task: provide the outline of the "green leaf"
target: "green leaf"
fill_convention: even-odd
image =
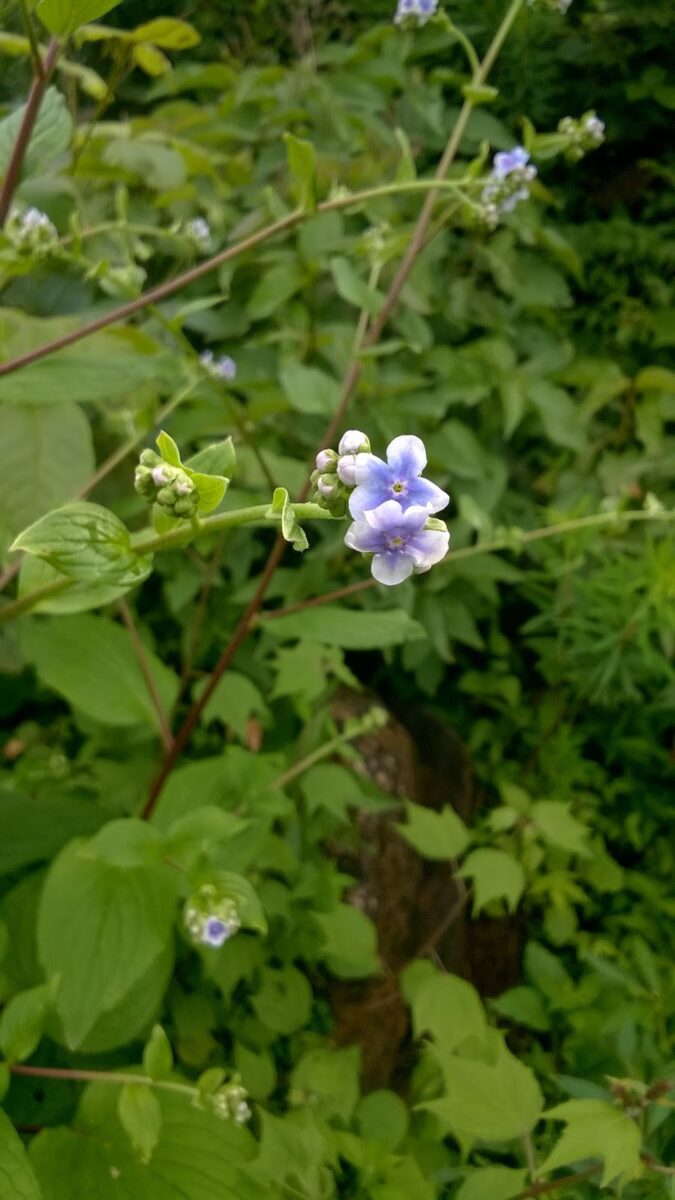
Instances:
[[[265,272],[252,293],[247,306],[248,316],[253,320],[262,320],[272,315],[294,295],[304,284],[305,276],[300,264],[293,259],[272,267]]]
[[[214,511],[220,504],[225,494],[230,481],[224,477],[189,471],[190,476],[197,490],[198,496],[198,514],[207,514]]]
[[[154,343],[139,339],[137,343],[114,332],[89,339],[86,349],[64,350],[0,378],[0,404],[27,406],[31,409],[67,404],[121,401],[127,402],[142,386],[152,384],[156,390],[174,388],[176,381],[177,364],[174,357],[165,351],[156,353]],[[8,353],[13,346],[30,349],[34,341],[40,344],[72,327],[64,321],[46,320],[29,324],[30,337],[11,339],[3,352]]]
[[[510,1200],[524,1189],[528,1173],[526,1168],[512,1168],[500,1166],[478,1168],[464,1181],[456,1195],[455,1200]]]
[[[54,793],[49,789],[32,789],[26,792],[2,789],[0,793],[0,826],[2,833],[0,840],[0,876],[52,858],[71,837],[93,834],[103,820],[102,812],[90,801],[74,795]]]
[[[642,1138],[638,1125],[621,1109],[601,1100],[584,1099],[567,1101],[548,1111],[545,1115],[546,1119],[564,1120],[568,1125],[562,1136],[540,1168],[542,1174],[582,1160],[601,1158],[604,1165],[601,1187],[606,1187],[613,1182],[621,1187],[642,1175],[644,1170],[640,1157]]]
[[[0,1110],[0,1200],[42,1200],[43,1195],[36,1176],[23,1145],[10,1120],[4,1111]]]
[[[103,582],[115,587],[131,587],[141,582],[149,575],[152,568],[152,557],[135,553],[132,549],[129,530],[111,511],[99,505],[83,501],[79,501],[46,514],[22,532],[15,540],[12,549],[24,551],[46,561],[59,572],[79,582],[97,584]]]
[[[282,367],[279,377],[282,388],[292,408],[300,412],[310,415],[330,416],[336,409],[340,399],[340,386],[334,378],[318,368],[306,366],[297,362],[291,362]]]
[[[543,1100],[534,1073],[515,1058],[501,1042],[497,1058],[492,1064],[451,1055],[443,1056],[441,1062],[448,1095],[422,1106],[433,1112],[451,1132],[487,1141],[504,1141],[519,1137],[530,1130],[539,1118],[543,1107]]]
[[[88,842],[71,843],[54,861],[45,882],[39,910],[37,932],[39,957],[47,976],[57,978],[56,1006],[69,1048],[80,1048],[100,1018],[124,1001],[155,959],[160,958],[172,937],[176,902],[176,883],[168,867],[148,864],[138,868],[119,868],[91,858]]]
[[[424,857],[434,860],[442,860],[456,858],[463,853],[470,841],[470,836],[465,824],[452,807],[446,806],[440,812],[408,801],[406,805],[407,825],[400,824],[396,826],[401,835]]]
[[[18,594],[21,597],[31,594],[38,589],[46,588],[58,584],[62,584],[64,589],[47,595],[42,599],[31,603],[31,613],[60,614],[74,614],[102,607],[125,595],[133,585],[127,584],[110,584],[91,582],[77,582],[52,567],[45,561],[27,554],[21,564],[19,579]]]
[[[156,1023],[152,1030],[143,1052],[143,1066],[146,1073],[153,1079],[164,1079],[170,1074],[173,1064],[173,1051],[168,1038],[162,1026]]]
[[[118,1114],[120,1122],[127,1134],[133,1147],[139,1154],[141,1161],[145,1164],[149,1163],[157,1146],[161,1132],[162,1122],[162,1113],[160,1103],[157,1096],[147,1084],[128,1083],[121,1088],[118,1099]]]
[[[233,671],[227,671],[205,707],[202,718],[205,723],[218,720],[235,731],[241,740],[245,739],[248,723],[251,717],[258,716],[264,718],[268,715],[268,709],[258,688],[245,676]],[[196,699],[204,689],[205,682],[195,688],[194,695]]]
[[[262,934],[267,933],[267,923],[261,902],[254,888],[244,877],[234,873],[225,871],[219,872],[215,879],[218,887],[219,893],[235,901],[239,917],[242,927],[253,929]]]
[[[448,974],[441,975],[428,962],[417,962],[408,967],[402,976],[403,994],[411,1005],[414,1035],[418,1038],[430,1033],[445,1052],[451,1052],[467,1043],[482,1045],[485,1041],[487,1025],[483,1006],[476,990],[466,981],[454,975]]]
[[[336,1118],[347,1126],[352,1117],[360,1092],[359,1079],[361,1064],[361,1052],[357,1046],[340,1049],[319,1047],[304,1054],[293,1070],[291,1081],[292,1088],[302,1096],[305,1102],[309,1101],[321,1117],[327,1119]]]
[[[95,465],[91,433],[87,419],[75,405],[68,404],[49,408],[0,406],[0,438],[1,456],[0,483],[0,531],[14,536],[51,509],[72,498],[91,476]]]
[[[61,38],[68,37],[84,24],[98,19],[116,7],[121,0],[40,0],[37,6],[36,12],[48,30],[53,34]]]
[[[182,463],[180,452],[175,440],[165,431],[161,430],[156,439],[156,444],[160,455],[165,462],[174,467],[180,467]]]
[[[463,865],[460,873],[463,877],[472,879],[474,896],[473,907],[474,914],[498,899],[504,899],[510,911],[514,912],[525,888],[525,876],[521,864],[511,855],[505,851],[489,848],[481,848],[471,852]]]
[[[304,551],[309,545],[307,538],[297,519],[294,508],[290,500],[287,489],[279,487],[274,490],[272,503],[266,515],[269,519],[279,514],[281,518],[281,528],[284,539],[291,544],[296,551]]]
[[[122,627],[106,617],[79,615],[54,619],[36,618],[21,622],[20,641],[25,656],[34,666],[42,682],[67,699],[72,706],[90,718],[112,726],[129,726],[145,724],[158,729],[157,714],[128,635]],[[165,709],[170,710],[178,688],[177,676],[147,649],[146,658]]]
[[[201,39],[197,30],[186,21],[171,17],[158,17],[137,26],[125,35],[135,42],[148,42],[163,49],[172,50],[182,50],[191,48],[199,43]],[[114,32],[119,33],[119,29]]]
[[[236,465],[236,454],[232,438],[228,436],[222,441],[207,446],[187,460],[184,465],[190,470],[206,475],[225,476],[229,481],[234,473]]]
[[[95,1085],[86,1091],[73,1129],[63,1128],[45,1130],[31,1141],[30,1157],[49,1200],[121,1200],[122,1195],[134,1200],[259,1200],[259,1190],[254,1189],[242,1170],[255,1149],[249,1132],[194,1106],[189,1098],[161,1092],[162,1127],[160,1137],[150,1163],[144,1165],[132,1150],[117,1114],[117,1090],[111,1086]]]
[[[499,998],[490,1001],[490,1007],[500,1015],[519,1025],[541,1032],[547,1031],[550,1027],[550,1022],[547,1012],[540,995],[536,989],[526,986],[518,986],[504,992]]]
[[[374,924],[367,915],[350,904],[340,903],[327,913],[315,913],[315,918],[321,928],[324,938],[322,953],[332,973],[343,979],[361,978],[380,973],[380,964],[377,952],[377,936]]]
[[[633,381],[633,386],[640,392],[655,390],[675,394],[675,371],[659,366],[648,366],[638,372]]]
[[[544,840],[573,854],[583,857],[590,857],[591,852],[587,843],[589,829],[572,815],[567,804],[559,801],[539,801],[533,805],[530,814]]]
[[[425,639],[426,635],[422,626],[400,608],[381,612],[371,612],[345,609],[337,606],[324,605],[301,613],[278,618],[266,625],[266,632],[273,636],[287,640],[296,638],[354,650],[383,648],[407,642]]]
[[[294,194],[301,209],[310,212],[314,210],[316,198],[315,192],[316,176],[316,154],[313,146],[309,141],[295,137],[292,133],[287,132],[282,135],[285,143],[289,169],[294,179]]]
[[[343,257],[333,257],[330,262],[331,270],[338,294],[346,301],[356,307],[374,315],[378,313],[382,303],[382,297],[378,291],[361,278],[350,260]]]
[[[370,1093],[362,1098],[357,1108],[356,1119],[360,1135],[364,1140],[382,1142],[390,1151],[396,1151],[407,1135],[409,1124],[409,1112],[403,1100],[394,1092],[387,1090],[377,1090]]]
[[[42,984],[19,993],[11,998],[2,1013],[0,1020],[0,1049],[9,1062],[20,1062],[30,1057],[38,1046],[43,1034],[47,1017],[52,1004],[52,990],[50,985]]]
[[[39,174],[57,157],[68,149],[73,131],[73,122],[65,99],[55,86],[50,86],[46,91],[39,110],[24,160],[23,169],[24,177]],[[0,176],[5,175],[26,110],[26,104],[0,121]]]
[[[277,1081],[277,1073],[271,1053],[264,1051],[251,1050],[240,1042],[236,1042],[234,1050],[234,1060],[236,1068],[241,1077],[242,1084],[253,1099],[258,1100],[264,1100],[273,1092]]]
[[[296,968],[290,965],[280,969],[267,967],[263,970],[261,986],[252,999],[253,1008],[262,1022],[270,1029],[280,1034],[290,1034],[306,1025],[310,1016],[312,1004],[312,992],[306,976]]]

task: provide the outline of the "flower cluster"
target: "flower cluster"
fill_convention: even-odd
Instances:
[[[231,897],[221,895],[213,884],[205,884],[186,903],[184,914],[184,925],[193,942],[196,944],[218,949],[240,930],[241,922],[236,903]]]
[[[568,140],[565,152],[568,159],[573,162],[578,161],[588,152],[598,148],[605,141],[605,124],[594,111],[590,110],[577,119],[567,116],[558,123],[558,131]]]
[[[153,450],[147,449],[140,454],[140,461],[135,473],[134,484],[136,492],[142,496],[150,503],[155,503],[175,517],[189,519],[197,513],[199,498],[197,488],[187,472],[180,467],[174,467],[167,463]]]
[[[197,250],[203,253],[208,253],[212,246],[212,236],[210,227],[207,221],[201,217],[197,217],[188,221],[183,228],[183,233]]]
[[[246,1124],[252,1115],[248,1100],[248,1094],[239,1081],[239,1077],[235,1076],[232,1081],[224,1085],[211,1094],[204,1097],[205,1106],[218,1117],[225,1120],[233,1120],[235,1124],[240,1125]]]
[[[394,17],[394,23],[398,25],[414,21],[417,25],[424,25],[436,13],[438,6],[438,0],[398,0],[397,6]]]
[[[317,469],[314,474],[317,501],[336,515],[342,515],[347,508],[354,519],[345,537],[346,546],[372,557],[371,570],[376,581],[386,585],[398,584],[414,573],[424,573],[444,557],[448,550],[449,534],[443,522],[431,516],[448,506],[449,497],[442,489],[422,476],[427,460],[424,444],[419,437],[408,435],[397,437],[388,445],[386,462],[372,454],[367,436],[357,429],[345,432],[337,451],[323,449],[317,457]]]
[[[331,449],[322,449],[316,457],[316,468],[312,475],[317,504],[329,510],[336,518],[346,515],[350,490],[356,486],[355,467],[357,455],[370,453],[370,443],[366,434],[356,430],[349,430],[341,438],[337,452]]]
[[[501,215],[513,211],[519,202],[528,198],[530,185],[537,175],[536,167],[529,162],[530,155],[523,147],[517,146],[507,152],[499,152],[494,156],[492,170],[481,194],[482,214],[487,225],[492,228],[496,227]]]
[[[11,212],[6,222],[4,232],[14,249],[21,253],[42,256],[49,254],[53,249],[58,239],[58,233],[53,223],[45,213],[34,207],[30,207],[24,210],[16,209]]]
[[[550,11],[555,11],[565,15],[572,3],[572,0],[528,0],[529,6],[537,6]]]
[[[237,368],[235,361],[230,357],[226,355],[216,358],[211,350],[207,350],[200,354],[200,363],[210,377],[220,382],[231,382],[236,378]]]

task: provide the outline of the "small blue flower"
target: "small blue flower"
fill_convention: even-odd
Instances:
[[[521,146],[516,146],[512,150],[495,154],[493,161],[493,174],[496,178],[501,180],[505,178],[515,171],[523,168],[528,164],[530,157],[529,153]]]
[[[398,0],[396,11],[394,17],[394,24],[400,24],[410,19],[415,19],[418,25],[423,25],[436,13],[438,6],[438,0]]]
[[[414,573],[424,573],[445,557],[449,546],[449,534],[447,529],[424,529],[430,514],[426,508],[419,506],[409,507],[405,512],[395,500],[388,500],[374,510],[368,511],[351,525],[345,537],[345,545],[359,552],[374,555],[371,566],[373,577],[382,584],[392,586],[402,582]]]
[[[375,455],[363,453],[356,455],[354,466],[354,481],[356,485],[350,497],[349,508],[352,516],[357,519],[370,510],[375,509],[387,501],[395,500],[404,511],[412,506],[422,507],[428,514],[439,512],[447,506],[450,497],[434,483],[419,477],[428,461],[423,441],[415,435],[403,435],[394,439],[388,446],[386,463]]]
[[[228,923],[216,917],[210,917],[204,923],[202,933],[202,939],[203,943],[218,948],[223,945],[230,935],[230,927]]]
[[[229,382],[235,379],[237,372],[236,362],[230,356],[224,355],[217,359],[211,350],[206,350],[200,356],[200,362],[202,366],[211,377],[222,382]]]

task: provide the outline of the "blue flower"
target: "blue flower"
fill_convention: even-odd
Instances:
[[[345,537],[345,545],[359,552],[374,555],[371,566],[373,577],[382,584],[390,586],[400,583],[414,573],[424,573],[445,557],[449,546],[449,534],[447,529],[425,529],[430,512],[424,507],[415,505],[404,510],[395,500],[387,500],[376,509],[368,511],[351,525]]]
[[[228,382],[235,379],[237,372],[236,362],[229,355],[224,355],[217,359],[211,350],[206,350],[200,354],[200,363],[207,373],[213,378],[222,382]]]
[[[394,23],[399,24],[405,22],[409,18],[414,18],[418,25],[423,25],[436,13],[438,6],[438,0],[398,0],[397,8],[394,17]]]
[[[493,175],[498,179],[502,180],[515,171],[523,168],[528,164],[530,157],[529,153],[521,146],[516,146],[512,150],[495,154],[493,161]]]
[[[363,453],[356,455],[354,462],[354,482],[356,486],[350,497],[349,508],[352,516],[357,519],[386,502],[392,500],[396,501],[404,511],[413,506],[423,507],[427,514],[439,512],[447,506],[450,497],[434,483],[419,477],[427,462],[426,452],[423,441],[415,435],[403,435],[394,439],[388,446],[386,463],[375,455]]]

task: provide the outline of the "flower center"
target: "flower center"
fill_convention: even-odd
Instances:
[[[394,536],[388,540],[388,544],[390,548],[395,549],[402,547],[404,545],[404,541],[403,537],[399,536]]]
[[[391,486],[391,491],[396,495],[404,495],[407,491],[407,485],[405,481],[395,481]]]

